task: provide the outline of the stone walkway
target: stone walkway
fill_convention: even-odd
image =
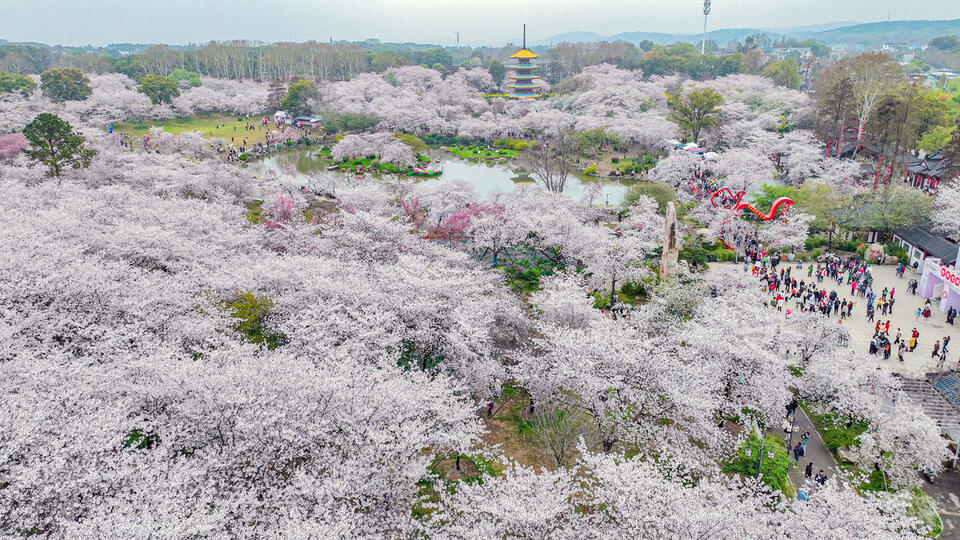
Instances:
[[[809,493],[817,487],[812,478],[822,469],[832,481],[839,473],[839,467],[833,456],[826,447],[820,435],[810,420],[802,409],[798,407],[796,411],[795,428],[791,443],[789,433],[779,432],[786,444],[795,446],[804,432],[811,433],[804,455],[800,457],[799,462],[794,461],[791,446],[790,451],[790,460],[791,464],[788,470],[788,474],[794,486]],[[813,469],[811,478],[805,487],[805,467],[812,462]]]

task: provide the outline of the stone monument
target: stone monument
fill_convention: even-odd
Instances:
[[[676,210],[674,202],[668,202],[666,207],[664,240],[660,273],[661,280],[665,281],[671,278],[675,271],[678,261],[679,252],[678,248],[677,235]]]

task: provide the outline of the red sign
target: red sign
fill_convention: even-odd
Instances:
[[[943,279],[947,282],[952,284],[955,286],[960,286],[960,276],[958,276],[945,267],[941,266],[940,269],[940,274]]]

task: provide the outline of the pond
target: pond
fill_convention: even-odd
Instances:
[[[472,184],[476,191],[481,194],[512,191],[518,185],[535,185],[534,181],[531,177],[515,172],[509,163],[504,164],[490,165],[463,160],[435,149],[428,154],[433,161],[430,165],[440,165],[444,171],[441,176],[422,180],[428,182],[451,182],[459,180]],[[302,179],[305,183],[309,182],[309,173],[323,171],[329,164],[329,160],[324,160],[315,156],[316,148],[300,148],[272,156],[249,163],[248,170],[255,176],[260,176],[270,170],[280,174],[291,174]],[[629,184],[613,181],[602,181],[603,188],[602,197],[609,205],[620,205]],[[582,194],[586,185],[597,180],[586,180],[571,174],[565,185],[564,194],[578,199]]]

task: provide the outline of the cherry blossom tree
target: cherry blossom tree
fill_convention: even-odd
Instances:
[[[28,147],[28,142],[25,136],[19,133],[14,134],[0,135],[0,159],[11,159],[15,157],[24,149]]]

